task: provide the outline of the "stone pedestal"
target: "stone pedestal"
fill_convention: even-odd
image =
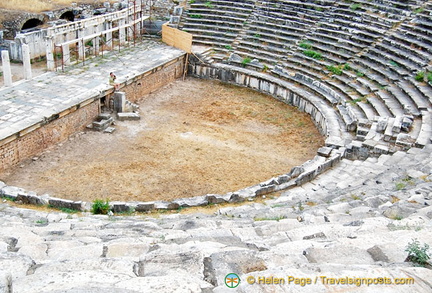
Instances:
[[[114,101],[113,110],[118,113],[122,113],[124,111],[126,103],[126,96],[124,92],[115,92],[114,95],[113,99]]]
[[[3,71],[4,85],[7,86],[11,86],[12,84],[12,75],[11,71],[9,55],[8,51],[4,50],[2,52],[1,50],[2,63]]]
[[[30,50],[28,45],[27,44],[23,44],[22,47],[23,62],[24,74],[24,78],[27,80],[33,79],[32,78],[31,64],[30,57]]]
[[[62,45],[62,51],[63,57],[62,55],[63,61],[63,63],[65,66],[70,65],[70,51],[69,46],[67,43],[66,45]]]
[[[55,69],[55,65],[53,52],[54,50],[53,45],[53,41],[50,37],[46,42],[46,51],[47,69],[51,71],[52,71]]]

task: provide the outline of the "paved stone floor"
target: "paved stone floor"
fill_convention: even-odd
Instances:
[[[110,71],[115,72],[120,83],[184,54],[182,51],[152,40],[147,40],[125,49],[120,52],[114,51],[90,61],[66,68],[64,72],[49,72],[35,77],[29,81],[20,81],[13,84],[13,86],[0,88],[0,140],[42,121],[47,118],[73,106],[92,98],[109,89],[108,78]]]

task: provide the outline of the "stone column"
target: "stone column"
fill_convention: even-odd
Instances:
[[[51,71],[54,71],[55,67],[55,64],[53,50],[53,41],[51,37],[48,37],[46,40],[46,55],[47,65],[47,69]]]
[[[106,33],[106,44],[109,49],[111,49],[113,45],[112,36],[112,31],[110,31]],[[107,22],[106,30],[108,30],[112,29],[112,22]]]
[[[123,19],[119,20],[119,41],[121,45],[125,43],[126,33],[124,25],[125,25],[125,21],[126,20]]]
[[[32,78],[31,64],[30,57],[30,49],[28,45],[27,44],[23,44],[22,47],[23,62],[24,74],[24,78],[27,80],[33,79]]]
[[[77,47],[78,55],[78,60],[84,60],[84,56],[85,52],[84,54],[85,47],[83,41],[83,39],[78,39]]]
[[[3,50],[1,51],[2,63],[3,71],[4,85],[7,86],[11,86],[12,84],[12,76],[11,69],[10,65],[9,52],[5,50]]]
[[[95,56],[99,55],[100,47],[99,43],[100,41],[100,37],[95,37],[93,40],[93,46],[95,54]]]
[[[63,63],[65,66],[70,65],[70,52],[69,45],[67,44],[63,44],[62,47],[62,51],[63,55],[62,57]]]
[[[77,31],[78,37],[78,42],[77,46],[78,54],[78,59],[80,60],[84,60],[85,56],[85,51],[84,53],[85,48],[83,39],[80,38],[84,35],[83,34],[82,29],[81,29]]]

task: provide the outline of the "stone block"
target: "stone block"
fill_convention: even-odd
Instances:
[[[110,134],[114,132],[116,129],[117,128],[112,127],[108,127],[102,131],[105,133],[110,133]]]
[[[325,157],[329,157],[332,150],[332,148],[328,147],[321,147],[320,149],[319,147],[317,154],[318,152],[318,155]]]
[[[384,209],[383,215],[388,218],[393,219],[398,219],[405,218],[416,212],[415,208],[409,204],[402,202],[396,202],[398,203],[394,204],[385,210]]]
[[[375,245],[367,250],[367,251],[370,255],[374,261],[389,262],[390,262],[388,258],[385,254],[381,249],[379,246]]]
[[[113,123],[113,118],[111,117],[108,119],[103,119],[99,121],[94,121],[93,123],[93,127],[95,130],[102,131],[104,130]]]
[[[0,191],[0,195],[3,197],[7,197],[12,199],[15,200],[17,199],[19,193],[25,193],[24,189],[18,187],[12,186],[4,186]]]
[[[140,115],[138,113],[130,112],[126,112],[124,113],[117,113],[117,119],[120,121],[136,120],[140,120]]]
[[[286,175],[281,175],[277,177],[277,184],[282,184],[288,182],[291,178],[290,176]]]
[[[170,202],[164,201],[158,201],[154,203],[155,207],[155,209],[162,210],[176,210],[180,208],[180,205],[177,203]]]
[[[5,252],[0,255],[0,267],[2,268],[1,273],[11,273],[13,281],[19,278],[25,277],[28,271],[31,267],[35,265],[35,263],[30,257],[11,252]]]
[[[131,208],[126,202],[112,202],[110,203],[111,209],[111,211],[115,213],[123,213],[128,212],[132,209]]]
[[[206,195],[206,199],[209,205],[210,204],[216,204],[225,203],[226,201],[222,196],[214,194],[208,194],[210,195]]]
[[[276,185],[274,184],[270,185],[261,187],[257,190],[255,191],[255,195],[258,196],[265,195],[270,193],[276,190]]]
[[[101,113],[98,115],[98,119],[101,120],[109,120],[111,118],[111,114],[109,113]]]
[[[303,253],[310,263],[314,263],[323,264],[333,263],[351,265],[356,264],[369,265],[375,263],[371,256],[367,251],[360,249],[356,247],[342,246],[338,247],[318,248],[313,247],[306,249]]]
[[[173,203],[179,204],[179,206],[184,207],[190,207],[203,206],[208,204],[207,197],[205,196],[196,196],[198,197],[187,198],[183,198],[174,200]]]
[[[140,203],[135,207],[135,211],[140,212],[147,212],[151,211],[155,209],[155,204],[153,203]]]
[[[318,239],[316,238],[321,239],[325,239],[327,238],[325,234],[322,232],[317,232],[319,233],[315,233],[311,235],[304,236],[303,239],[303,240],[307,240]]]
[[[229,197],[229,202],[232,203],[237,203],[245,201],[246,200],[237,193],[232,193]]]
[[[12,289],[12,278],[11,273],[1,272],[0,273],[0,292],[5,293],[13,292]]]
[[[65,208],[74,210],[83,211],[83,202],[81,201],[74,201],[56,198],[49,198],[48,200],[48,204],[53,207],[58,209]]]
[[[115,243],[109,243],[105,246],[107,247],[106,257],[111,258],[124,258],[122,259],[129,257],[138,258],[142,255],[148,252],[149,248],[149,245],[144,243],[117,242],[113,242]]]
[[[238,250],[234,251],[215,253],[208,257],[204,258],[204,280],[216,286],[224,284],[224,279],[227,273],[225,272],[235,272],[238,274],[245,274],[254,271],[262,271],[267,269],[265,262],[258,254],[257,252],[244,250]]]
[[[124,112],[124,110],[126,102],[126,94],[123,92],[115,92],[114,95],[113,99],[114,103],[114,111],[118,113],[123,112]]]
[[[33,192],[29,192],[28,194],[21,192],[19,192],[17,197],[16,199],[24,204],[40,205],[44,205],[48,204],[48,202],[45,198],[38,196],[37,195],[37,194]]]

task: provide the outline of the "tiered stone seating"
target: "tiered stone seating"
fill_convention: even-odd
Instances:
[[[254,6],[254,1],[242,1],[238,3],[235,1],[219,0],[215,1],[198,2],[190,4],[190,8],[188,9],[185,17],[183,17],[181,26],[183,30],[190,32],[194,35],[194,43],[197,44],[214,46],[222,51],[227,52],[235,39],[241,31],[245,21],[247,20]]]
[[[336,1],[306,2],[297,0],[291,1],[257,1],[255,7],[233,43],[233,52],[240,57],[233,61],[227,54],[223,61],[256,70],[263,69],[280,78],[294,83],[317,96],[334,108],[343,121],[348,130],[355,131],[360,124],[355,138],[370,144],[374,142],[399,142],[404,149],[409,143],[402,143],[401,131],[409,133],[409,140],[421,140],[417,145],[424,145],[429,122],[425,120],[425,113],[432,110],[431,100],[432,90],[430,84],[414,81],[417,72],[430,70],[429,62],[432,58],[432,21],[430,20],[431,4],[423,1],[399,1],[395,0],[369,1],[356,0],[348,3]],[[318,58],[305,56],[306,49],[320,54]],[[246,58],[255,59],[252,67],[242,63]],[[331,67],[344,68],[337,74],[331,71]],[[403,119],[411,121],[402,128]],[[376,127],[385,120],[386,127]]]

